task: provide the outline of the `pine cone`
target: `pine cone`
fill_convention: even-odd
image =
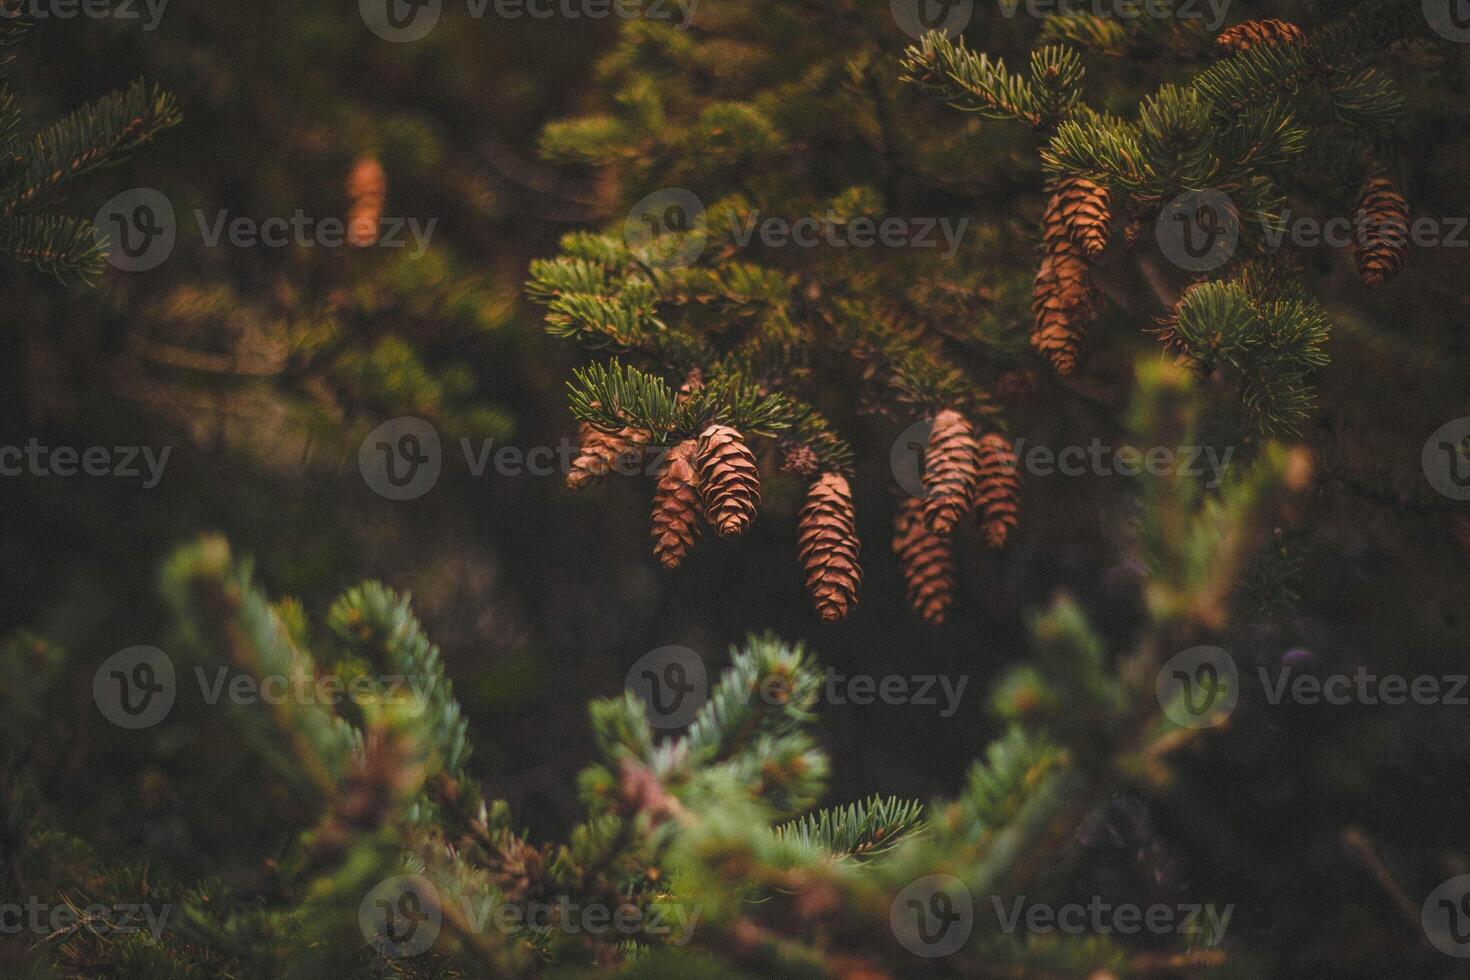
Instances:
[[[672,569],[678,566],[692,547],[699,532],[700,502],[695,464],[696,442],[690,438],[676,445],[668,454],[657,482],[652,511],[652,535],[655,555],[665,567]]]
[[[972,425],[962,414],[946,408],[935,417],[925,452],[923,480],[925,489],[924,521],[931,532],[948,536],[971,510],[980,473],[978,457],[979,449]]]
[[[1088,258],[1094,258],[1104,251],[1108,243],[1111,223],[1110,194],[1107,187],[1082,177],[1071,176],[1062,178],[1056,182],[1043,216],[1043,239],[1049,243],[1063,239],[1069,239],[1079,246]]]
[[[613,433],[605,432],[583,421],[579,427],[580,438],[579,453],[572,463],[566,479],[568,489],[575,490],[601,479],[616,466],[636,465],[650,436],[648,431],[626,428]]]
[[[844,618],[856,601],[862,573],[858,560],[859,544],[855,529],[854,507],[848,482],[841,474],[827,472],[810,485],[806,501],[799,515],[798,546],[799,559],[806,573],[806,582],[818,612],[824,621],[833,622]]]
[[[987,545],[995,549],[1003,546],[1010,530],[1016,525],[1018,517],[1017,499],[1019,483],[1017,458],[1011,443],[996,432],[981,437],[979,456],[980,476],[976,499],[977,510]]]
[[[1396,190],[1388,178],[1378,177],[1365,184],[1360,196],[1355,217],[1356,235],[1354,258],[1359,277],[1370,286],[1378,286],[1398,273],[1404,264],[1408,247],[1409,209],[1407,202]]]
[[[910,605],[928,623],[939,626],[944,620],[946,610],[952,599],[954,569],[951,552],[951,539],[932,534],[926,527],[922,518],[924,503],[918,498],[908,498],[901,504],[894,523],[893,551],[900,561],[906,582]]]
[[[382,212],[386,200],[387,184],[386,174],[378,160],[371,156],[363,156],[357,160],[349,174],[346,190],[350,203],[347,221],[347,239],[349,244],[356,247],[368,247],[379,241]]]
[[[1077,351],[1088,324],[1094,316],[1090,269],[1080,247],[1069,238],[1063,237],[1046,242],[1035,282],[1032,308],[1035,319],[1031,340],[1032,345],[1048,359],[1059,374],[1070,374],[1075,368]]]
[[[1222,48],[1231,53],[1243,51],[1262,44],[1300,44],[1306,40],[1304,32],[1294,24],[1280,19],[1263,19],[1242,22],[1227,29],[1217,36],[1216,43]]]
[[[706,517],[722,537],[736,536],[744,532],[753,518],[760,501],[759,477],[755,459],[738,431],[727,426],[715,424],[707,427],[699,437],[697,455],[701,495],[704,503]]]

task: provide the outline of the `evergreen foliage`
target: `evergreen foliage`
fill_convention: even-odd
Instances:
[[[1394,162],[1391,137],[1403,116],[1402,96],[1381,63],[1393,42],[1425,32],[1423,19],[1402,4],[1365,0],[1282,42],[1244,45],[1219,57],[1198,18],[1142,16],[1118,20],[1079,12],[1045,18],[1023,70],[938,31],[893,56],[869,11],[836,13],[753,1],[713,12],[691,36],[659,23],[631,22],[597,69],[611,96],[599,114],[546,127],[540,147],[549,161],[603,167],[618,177],[628,217],[601,231],[565,235],[560,256],[532,263],[527,294],[545,306],[548,333],[614,357],[577,369],[569,386],[572,414],[602,431],[642,430],[671,445],[717,423],[732,426],[748,438],[775,437],[818,470],[853,471],[850,435],[827,414],[850,406],[904,424],[956,410],[1003,434],[1019,423],[997,391],[1017,367],[1048,374],[1024,348],[1030,231],[993,211],[993,189],[970,180],[987,162],[961,156],[994,148],[993,126],[1018,121],[1033,134],[1035,164],[998,161],[1007,182],[1027,192],[1079,181],[1100,189],[1087,214],[1096,222],[1085,259],[1066,250],[1044,262],[1034,288],[1050,324],[1031,338],[1064,374],[1071,371],[1082,330],[1103,294],[1203,377],[1218,377],[1232,390],[1239,408],[1216,436],[1242,442],[1299,432],[1312,410],[1316,375],[1329,362],[1330,320],[1291,250],[1280,248],[1292,192],[1314,183],[1319,148],[1331,147],[1338,199]],[[1137,255],[1152,290],[1124,278],[1116,252],[1139,250],[1153,230],[1175,220],[1212,223],[1230,249],[1191,280],[1162,268],[1156,249]],[[921,247],[865,248],[852,244],[857,223],[914,214],[964,229],[946,262]],[[1124,114],[1089,82],[1098,60],[1168,58],[1186,63]],[[793,232],[803,220],[844,247],[805,248],[763,231],[773,217]],[[914,102],[914,92],[978,121],[958,128]],[[1107,240],[1108,198],[1129,240],[1096,257]],[[763,41],[776,35],[824,38],[777,52]],[[799,149],[794,165],[775,145]],[[1070,204],[1046,221],[1069,220]]]
[[[93,282],[101,272],[107,255],[92,221],[49,210],[58,191],[71,180],[114,162],[182,120],[174,96],[139,80],[124,91],[111,93],[83,106],[32,135],[25,131],[22,103],[8,87],[0,87],[0,251],[12,264],[37,269],[63,282]],[[0,49],[16,44],[27,34],[34,24],[18,0],[7,0],[0,12]]]
[[[626,17],[594,65],[575,44],[538,77],[518,57],[516,27],[473,36],[457,11],[421,46],[351,36],[327,0],[188,8],[134,60],[183,96],[192,145],[133,159],[173,199],[273,214],[303,202],[327,214],[441,213],[450,227],[419,256],[354,247],[241,253],[185,242],[157,276],[106,275],[98,291],[13,281],[4,438],[31,434],[36,406],[53,441],[138,441],[180,445],[185,484],[148,499],[58,480],[9,482],[0,544],[28,629],[0,632],[0,974],[36,980],[556,977],[837,978],[976,977],[1012,980],[1458,974],[1421,921],[1420,898],[1466,858],[1455,829],[1466,732],[1453,707],[1308,712],[1260,699],[1270,668],[1462,673],[1465,518],[1416,457],[1426,412],[1461,413],[1463,266],[1448,249],[1412,251],[1391,233],[1413,213],[1451,213],[1470,139],[1460,50],[1431,35],[1416,4],[1382,0],[1303,4],[1298,22],[1254,19],[1208,31],[1169,0],[1163,17],[981,15],[964,31],[904,38],[887,2],[738,0],[700,5],[692,28]],[[55,203],[75,178],[121,159],[182,119],[174,99],[142,81],[39,130],[40,84],[23,71],[0,97],[0,252],[69,285],[94,283],[106,265],[93,228]],[[559,482],[449,473],[426,502],[375,500],[350,471],[363,433],[396,415],[427,418],[453,460],[459,437],[499,439],[565,401],[583,436],[567,487],[590,485],[632,459],[658,480],[656,556],[684,578],[667,586],[636,561],[619,492],[568,503]],[[618,681],[647,636],[738,638],[681,727]],[[126,636],[162,644],[179,684],[167,719],[136,730],[103,715],[98,662]],[[831,672],[975,676],[984,694],[931,726],[913,710],[863,713],[830,697]],[[1239,912],[1225,941],[1204,929],[1033,929],[1010,913],[1138,898]],[[1181,456],[1134,479],[1021,479],[1021,442],[1225,454],[1208,481]],[[1240,233],[1220,265],[1184,268],[1159,229],[1202,216]],[[1175,655],[1217,646],[1235,652],[1239,675],[1212,678],[1206,706],[1166,685]],[[1380,240],[1315,252],[1284,237],[1301,213],[1347,215]],[[829,627],[781,597],[803,578],[829,622],[857,606],[859,529],[874,582],[894,594]],[[530,129],[550,109],[584,113],[539,128],[541,165],[506,154],[499,127]],[[522,286],[557,354],[519,345],[515,293]],[[67,912],[56,927],[9,929],[14,898]],[[925,926],[973,903],[957,941],[938,954]],[[870,541],[894,477],[895,553]],[[592,94],[545,84],[571,63]],[[890,616],[904,585],[924,625]],[[0,45],[24,36],[26,19],[0,16]],[[127,907],[146,927],[122,932],[106,911]]]
[[[1010,726],[974,765],[959,797],[930,803],[879,797],[818,810],[831,763],[812,734],[823,674],[804,647],[756,635],[735,650],[685,733],[660,739],[649,725],[644,702],[630,694],[594,702],[589,711],[601,759],[583,772],[578,785],[588,816],[561,845],[533,845],[512,829],[506,804],[486,803],[463,767],[469,752],[464,720],[438,655],[404,598],[374,582],[349,590],[331,606],[328,633],[315,640],[296,603],[268,601],[221,538],[207,538],[180,550],[167,564],[160,584],[178,622],[179,669],[224,667],[252,678],[349,676],[367,679],[346,705],[319,698],[230,706],[240,750],[260,757],[308,817],[273,865],[271,888],[256,896],[216,882],[146,882],[146,870],[123,867],[89,879],[49,838],[43,803],[21,784],[6,788],[6,806],[30,869],[24,886],[56,881],[91,898],[140,892],[175,907],[172,930],[119,936],[83,923],[46,941],[46,957],[65,975],[81,960],[117,975],[373,976],[388,968],[423,977],[534,975],[559,965],[637,963],[654,947],[688,947],[757,976],[806,976],[817,964],[849,963],[878,975],[912,975],[917,963],[889,927],[889,905],[905,884],[936,874],[954,875],[973,895],[1010,897],[1049,887],[1039,860],[1051,842],[1121,787],[1149,790],[1169,783],[1169,758],[1203,734],[1157,703],[1152,688],[1161,650],[1226,625],[1234,582],[1279,505],[1292,463],[1288,451],[1272,444],[1249,472],[1206,501],[1188,479],[1149,486],[1152,623],[1130,650],[1111,652],[1078,606],[1062,598],[1032,623],[1035,657],[998,684],[993,708]],[[1021,941],[981,914],[973,938],[954,955],[931,963],[938,975],[975,976],[1051,970],[1075,975],[1128,963],[1129,951],[1098,936],[1081,942]],[[353,938],[375,887],[416,874],[418,912],[443,928],[424,955],[366,931],[375,953]],[[1158,363],[1143,369],[1137,418],[1155,431],[1188,431],[1199,407],[1186,372]],[[5,647],[4,675],[26,680],[7,687],[6,718],[29,718],[62,656],[32,637],[18,637]],[[587,928],[596,909],[617,910],[637,927],[604,935]],[[24,754],[35,736],[13,730],[10,751]],[[549,920],[516,917],[534,907],[552,910]],[[505,908],[513,927],[488,927]]]

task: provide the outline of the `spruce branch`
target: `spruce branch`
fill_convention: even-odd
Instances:
[[[1071,12],[1048,16],[1042,23],[1041,40],[1051,43],[1066,43],[1093,50],[1109,56],[1120,57],[1128,53],[1132,40],[1132,34],[1118,17],[1104,17],[1092,13]]]
[[[124,91],[109,94],[77,110],[37,134],[26,149],[24,170],[0,189],[0,212],[7,217],[32,205],[66,181],[114,161],[182,119],[174,96],[139,80]]]
[[[1034,50],[1030,58],[1030,68],[1040,119],[1050,126],[1070,116],[1080,98],[1085,70],[1080,56],[1073,48],[1056,45],[1045,45]]]
[[[675,430],[680,410],[675,394],[662,379],[629,366],[625,367],[615,357],[606,364],[595,363],[574,371],[574,380],[568,383],[570,403],[574,416],[604,431],[613,432],[626,428],[643,429],[663,438]]]
[[[901,64],[901,79],[915,85],[937,100],[958,109],[996,120],[1015,119],[1038,127],[1047,121],[1046,106],[1036,92],[1033,82],[1008,70],[1002,60],[968,50],[962,38],[956,41],[939,31],[930,31],[921,39],[919,45],[907,48]],[[1076,69],[1080,78],[1080,61]]]
[[[34,19],[23,0],[0,0],[0,48],[8,47],[23,41],[34,25]]]
[[[308,652],[296,646],[269,602],[250,585],[248,564],[236,563],[224,538],[209,536],[175,553],[164,568],[161,588],[181,626],[184,645],[202,665],[226,665],[254,677],[315,678],[315,661]],[[328,798],[345,774],[361,736],[349,724],[318,701],[287,698],[275,701],[267,718],[248,705],[229,704],[253,747],[300,793]]]
[[[835,855],[865,860],[885,853],[908,835],[921,833],[923,829],[923,808],[920,802],[876,795],[867,800],[821,810],[775,828],[774,832],[780,838],[810,848],[819,848]]]
[[[0,219],[0,251],[11,263],[32,267],[64,283],[77,282],[90,285],[101,272],[105,261],[105,252],[97,241],[94,224],[88,220],[53,214],[26,214]]]
[[[748,637],[742,647],[731,650],[731,662],[711,691],[682,740],[692,764],[707,765],[727,761],[746,751],[761,737],[773,740],[772,746],[793,735],[812,719],[811,711],[821,687],[821,679],[811,658],[800,644],[789,646],[770,634]]]
[[[468,727],[454,696],[452,682],[446,677],[439,648],[430,642],[411,609],[409,597],[399,595],[374,581],[352,588],[336,600],[328,615],[328,625],[347,646],[376,668],[376,677],[394,684],[407,683],[408,691],[391,690],[381,683],[375,683],[375,695],[389,702],[406,703],[411,710],[423,712],[422,724],[428,731],[428,746],[436,753],[439,766],[453,778],[461,778],[470,752],[466,731]]]
[[[1393,125],[1402,105],[1391,85],[1363,62],[1412,30],[1413,20],[1403,5],[1387,0],[1373,0],[1358,7],[1339,21],[1310,36],[1305,44],[1265,44],[1252,46],[1223,60],[1196,76],[1191,84],[1212,103],[1223,120],[1251,106],[1300,97],[1301,90],[1314,84],[1322,87],[1342,121],[1384,132]]]
[[[1269,286],[1245,271],[1234,280],[1198,283],[1183,294],[1165,326],[1166,332],[1177,348],[1199,364],[1201,371],[1227,370],[1239,385],[1243,403],[1258,427],[1264,432],[1292,432],[1303,420],[1311,402],[1310,374],[1327,363],[1328,320],[1322,306],[1296,288]]]
[[[538,155],[548,162],[566,164],[605,165],[618,159],[632,156],[636,148],[635,135],[625,123],[613,117],[600,115],[547,124],[538,142]]]

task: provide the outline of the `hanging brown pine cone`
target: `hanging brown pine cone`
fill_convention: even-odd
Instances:
[[[1299,44],[1306,40],[1304,32],[1297,26],[1287,21],[1278,19],[1263,19],[1242,22],[1227,29],[1217,36],[1216,43],[1225,50],[1232,53],[1246,50],[1262,44]]]
[[[1069,238],[1063,237],[1045,243],[1034,286],[1032,309],[1035,320],[1030,340],[1032,345],[1049,360],[1059,374],[1068,375],[1074,370],[1079,346],[1094,313],[1090,269],[1080,247]]]
[[[1378,286],[1398,273],[1404,264],[1408,248],[1409,210],[1408,204],[1388,178],[1378,177],[1367,182],[1362,189],[1355,217],[1355,263],[1359,276],[1370,286]]]
[[[1049,243],[1067,237],[1081,248],[1088,258],[1094,258],[1104,251],[1108,243],[1111,223],[1110,194],[1107,187],[1080,176],[1067,176],[1056,181],[1043,215],[1043,239]]]
[[[347,242],[354,247],[366,247],[376,243],[380,236],[380,223],[386,198],[387,184],[386,173],[377,159],[371,156],[362,156],[355,162],[349,174],[346,188],[350,206],[347,219]]]
[[[933,625],[941,624],[952,598],[954,570],[951,551],[952,539],[930,533],[923,520],[924,502],[918,498],[908,498],[902,502],[895,517],[893,551],[899,559],[907,585],[908,600],[913,609],[927,622]]]
[[[856,603],[862,572],[859,563],[859,544],[855,528],[854,506],[848,481],[838,473],[826,472],[810,485],[806,501],[800,512],[798,530],[798,555],[806,575],[806,583],[818,613],[825,622],[841,620]]]
[[[1017,458],[1011,443],[998,433],[988,433],[980,439],[979,457],[980,475],[976,498],[976,508],[987,545],[995,549],[1003,546],[1010,530],[1016,525],[1018,518],[1018,492],[1019,482]]]
[[[972,508],[979,475],[978,446],[972,425],[963,415],[951,409],[945,409],[938,413],[933,422],[925,452],[923,479],[925,489],[924,520],[931,533],[949,535]]]
[[[651,528],[654,554],[665,567],[672,569],[679,565],[692,547],[699,532],[701,506],[695,462],[697,443],[691,439],[677,444],[667,455],[658,479],[653,502]]]
[[[728,426],[714,424],[706,428],[699,437],[697,455],[700,489],[707,519],[722,537],[732,537],[744,532],[753,518],[760,500],[758,471],[754,457],[738,431]]]
[[[627,428],[609,434],[583,421],[579,427],[580,439],[578,456],[573,460],[566,478],[566,484],[569,489],[576,490],[600,479],[615,468],[625,471],[641,460],[644,447],[651,437],[647,431]]]

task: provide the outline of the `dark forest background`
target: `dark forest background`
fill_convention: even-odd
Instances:
[[[541,332],[541,310],[523,297],[525,268],[570,229],[622,219],[604,173],[545,165],[535,154],[540,127],[599,103],[592,61],[616,41],[616,20],[473,21],[451,2],[439,30],[418,44],[386,44],[364,28],[351,5],[323,0],[239,4],[174,1],[151,33],[129,22],[41,20],[9,73],[38,121],[143,75],[177,94],[185,121],[124,163],[78,185],[67,208],[87,216],[118,191],[147,186],[166,193],[178,214],[179,242],[167,262],[145,274],[109,269],[95,289],[57,287],[35,275],[0,282],[0,416],[6,442],[172,448],[163,480],[7,477],[0,486],[0,628],[26,628],[67,650],[82,668],[49,713],[74,734],[43,787],[75,832],[121,852],[140,844],[183,875],[215,868],[213,854],[265,845],[213,820],[232,810],[268,827],[276,800],[240,768],[205,716],[150,739],[121,739],[90,701],[90,668],[121,648],[169,641],[156,573],[169,551],[208,530],[223,531],[269,595],[294,595],[318,615],[343,587],[373,577],[407,593],[442,651],[471,725],[472,770],[539,840],[561,835],[576,817],[575,774],[592,752],[585,701],[621,690],[628,666],[651,648],[682,643],[719,665],[726,647],[754,629],[808,642],[825,665],[848,673],[968,675],[964,706],[952,719],[916,706],[822,706],[824,740],[834,756],[833,801],[879,792],[923,798],[955,791],[969,762],[999,729],[984,710],[989,679],[1024,655],[1027,611],[1067,589],[1118,639],[1139,622],[1142,570],[1122,560],[1134,505],[1125,479],[1101,476],[1028,478],[1015,542],[1000,554],[963,539],[957,600],[943,628],[924,628],[909,611],[889,549],[887,451],[861,454],[855,485],[867,569],[861,607],[841,625],[823,626],[809,606],[791,541],[800,485],[772,480],[760,519],[737,545],[707,537],[680,572],[665,573],[648,553],[648,483],[626,478],[572,495],[555,476],[470,474],[458,439],[529,448],[576,437],[564,383],[583,354]],[[1466,549],[1454,506],[1425,485],[1417,467],[1424,437],[1465,411],[1465,256],[1438,254],[1356,311],[1336,336],[1307,438],[1333,442],[1371,477],[1323,484],[1293,542],[1299,573],[1258,624],[1242,624],[1237,659],[1252,668],[1304,648],[1320,663],[1435,675],[1465,669]],[[1255,924],[1298,942],[1404,928],[1340,837],[1344,826],[1362,827],[1391,865],[1462,845],[1470,764],[1470,710],[1319,707],[1246,717],[1187,765],[1177,801],[1194,819],[1154,812],[1162,837],[1219,819],[1209,839],[1183,842],[1207,859],[1172,872],[1246,908],[1299,908],[1305,920],[1341,919],[1332,934],[1287,919]],[[193,214],[343,216],[352,162],[365,153],[381,159],[389,180],[386,213],[437,219],[430,252],[419,260],[384,249],[205,247]],[[445,443],[444,475],[426,496],[400,503],[377,496],[358,474],[357,449],[368,430],[400,414],[432,418]],[[1116,438],[1123,382],[1089,402],[1043,376],[1018,433],[1034,445]],[[1418,175],[1416,204],[1445,212],[1464,200],[1466,135],[1440,129],[1407,149]],[[858,419],[855,443],[885,447],[886,430]],[[1415,346],[1425,334],[1436,337],[1435,357]]]

